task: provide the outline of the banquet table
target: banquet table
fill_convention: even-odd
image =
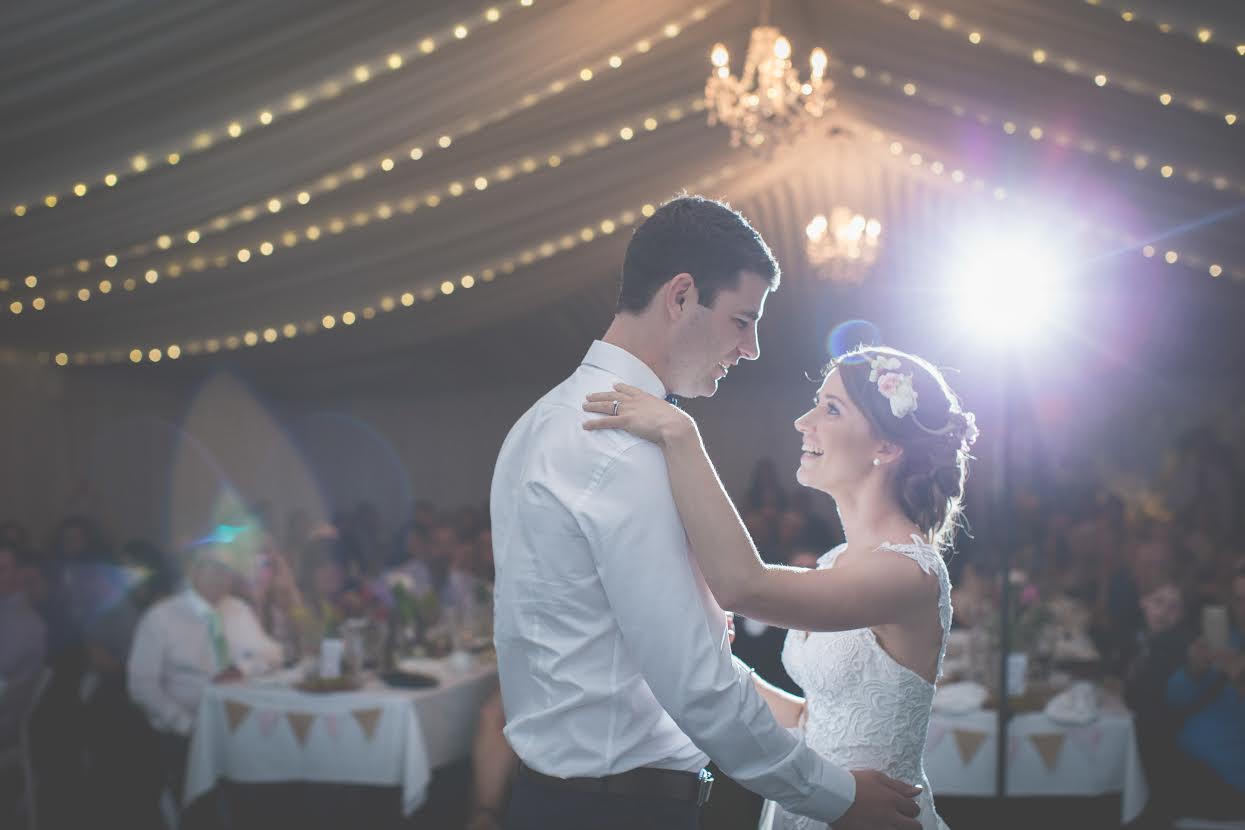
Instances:
[[[1095,719],[1081,726],[1058,723],[1042,712],[1016,714],[1009,722],[1007,734],[1007,795],[1072,797],[1120,794],[1122,824],[1139,816],[1149,796],[1140,761],[1132,715],[1117,701],[1107,701]],[[997,712],[985,709],[954,715],[935,712],[931,718],[924,759],[925,771],[935,796],[991,797],[995,795],[997,752]]]
[[[210,791],[223,779],[241,783],[324,782],[399,787],[403,812],[409,815],[423,803],[433,769],[468,757],[480,707],[495,686],[496,662],[478,658],[471,666],[455,667],[447,660],[423,660],[410,668],[439,679],[438,686],[422,689],[392,688],[370,675],[359,689],[347,692],[309,693],[296,687],[305,669],[295,669],[239,683],[213,684],[204,693],[190,747],[184,796],[187,806]]]

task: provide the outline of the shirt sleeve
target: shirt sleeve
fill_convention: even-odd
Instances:
[[[855,798],[855,781],[849,772],[824,760],[777,722],[751,681],[751,669],[732,659],[725,634],[725,618],[691,558],[686,535],[678,515],[661,451],[653,444],[640,441],[604,464],[574,510],[588,542],[605,592],[626,645],[653,694],[683,732],[736,781],[792,811],[829,823],[840,818]]]
[[[131,698],[145,713],[152,726],[159,731],[187,734],[193,729],[194,715],[186,710],[164,691],[162,676],[164,655],[169,646],[166,627],[157,617],[157,613],[147,613],[137,627],[127,666],[127,679]]]

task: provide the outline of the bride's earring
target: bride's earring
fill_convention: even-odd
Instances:
[[[880,466],[881,462],[879,458],[874,458],[872,461],[873,466]]]

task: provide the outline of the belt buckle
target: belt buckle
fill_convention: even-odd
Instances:
[[[713,775],[706,769],[702,769],[699,774],[699,788],[697,800],[697,806],[703,806],[709,800],[714,781]]]

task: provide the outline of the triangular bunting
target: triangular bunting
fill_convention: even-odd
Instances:
[[[235,732],[251,711],[251,707],[247,704],[240,702],[227,699],[224,703],[230,735]]]
[[[306,740],[314,719],[314,715],[310,713],[294,712],[288,712],[286,717],[300,745],[305,746]]]
[[[1033,734],[1028,736],[1030,741],[1041,757],[1048,771],[1053,773],[1060,752],[1065,742],[1065,735],[1061,733],[1049,733],[1047,734]]]
[[[371,740],[377,727],[382,711],[380,708],[370,708],[368,709],[354,710],[350,712],[360,726],[368,740]]]
[[[327,714],[322,719],[327,734],[335,741],[338,737],[338,724],[337,715],[333,714]]]
[[[954,729],[953,734],[961,760],[966,765],[972,762],[980,748],[988,736],[987,733],[964,730]]]

